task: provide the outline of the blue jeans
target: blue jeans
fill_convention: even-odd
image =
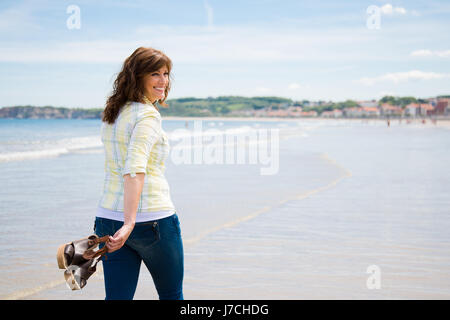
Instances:
[[[113,253],[108,253],[102,258],[106,296],[105,300],[132,300],[137,286],[141,263],[142,260],[152,276],[160,300],[183,300],[182,286],[184,271],[184,258],[180,224],[177,213],[168,217],[153,221],[137,223],[123,247]],[[96,217],[95,222],[95,233],[100,237],[107,235],[114,235],[124,222]]]

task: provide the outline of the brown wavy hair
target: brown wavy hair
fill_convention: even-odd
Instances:
[[[152,48],[138,47],[124,62],[122,68],[113,84],[113,89],[112,93],[107,100],[105,108],[103,112],[102,121],[113,124],[118,116],[121,109],[128,101],[131,101],[144,103],[143,99],[144,93],[143,78],[150,73],[154,72],[166,65],[169,73],[169,79],[168,84],[165,90],[165,95],[163,99],[158,100],[159,104],[164,107],[169,107],[165,102],[170,90],[170,86],[171,82],[170,78],[172,66],[171,60],[161,51]]]

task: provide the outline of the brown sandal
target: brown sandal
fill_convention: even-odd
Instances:
[[[105,245],[102,249],[98,249],[98,244],[108,242],[109,236],[107,235],[100,238],[94,234],[94,235],[59,246],[57,253],[57,257],[58,267],[61,269],[65,269],[64,276],[69,287],[73,290],[78,290],[84,287],[88,278],[96,271],[96,266],[101,257],[107,253],[107,249]]]
[[[61,269],[66,269],[72,264],[78,265],[86,260],[89,260],[101,254],[106,253],[106,248],[94,251],[97,247],[99,243],[107,242],[109,236],[105,236],[101,238],[94,234],[94,235],[59,246],[57,253],[57,257],[58,267]]]
[[[75,290],[79,290],[83,288],[86,284],[89,277],[96,272],[96,265],[100,259],[92,259],[87,261],[80,265],[76,265],[72,264],[64,271],[64,276],[67,285],[70,289]]]

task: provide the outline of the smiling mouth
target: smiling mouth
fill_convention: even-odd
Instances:
[[[160,92],[164,92],[164,87],[153,87],[154,89]]]

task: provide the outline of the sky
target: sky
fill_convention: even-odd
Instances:
[[[47,105],[75,108],[103,108],[123,61],[139,46],[152,47],[166,52],[173,62],[172,89],[168,98],[195,97],[201,98],[234,95],[250,97],[259,96],[278,96],[295,100],[334,101],[379,99],[385,95],[427,97],[450,94],[450,0],[410,0],[406,1],[358,0],[290,1],[276,0],[136,0],[132,1],[82,0],[1,0],[0,5],[0,107],[20,105],[42,106]]]

